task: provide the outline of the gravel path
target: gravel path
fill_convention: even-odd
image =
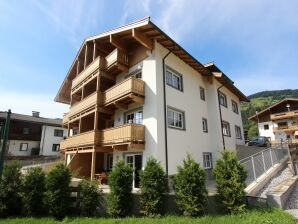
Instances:
[[[257,196],[260,197],[267,198],[266,194],[271,188],[277,185],[283,181],[293,176],[288,167],[287,167],[281,171],[266,184],[260,191]],[[297,189],[298,191],[298,186]]]

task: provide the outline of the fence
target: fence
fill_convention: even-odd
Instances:
[[[287,146],[285,145],[280,144],[275,146],[264,150],[250,156],[239,161],[244,166],[248,173],[248,176],[246,180],[246,184],[249,185],[255,181],[262,175],[267,172],[270,168],[282,161],[284,158],[288,157]]]

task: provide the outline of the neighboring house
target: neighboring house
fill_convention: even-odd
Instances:
[[[289,139],[298,139],[298,98],[286,98],[263,110],[257,113],[251,117],[249,119],[254,121],[258,123],[259,135],[262,136],[269,137],[273,141],[279,141]]]
[[[8,141],[8,156],[29,156],[33,155],[52,156],[56,156],[60,154],[60,143],[63,139],[64,136],[67,136],[67,129],[62,128],[62,119],[54,119],[39,117],[39,112],[33,112],[32,116],[14,113],[11,114],[10,128],[9,132]],[[0,112],[0,123],[4,124],[7,114],[6,112]]]
[[[61,143],[61,148],[65,153],[68,166],[72,169],[80,169],[80,175],[92,177],[98,172],[111,170],[114,163],[121,159],[134,168],[134,187],[138,187],[138,170],[143,168],[148,157],[152,156],[159,160],[169,175],[175,174],[178,166],[189,152],[207,170],[212,169],[214,161],[219,158],[219,154],[223,147],[223,138],[227,149],[235,149],[236,144],[244,144],[243,131],[240,109],[240,101],[248,101],[245,95],[238,90],[230,79],[213,63],[203,65],[194,58],[147,18],[85,39],[63,82],[54,101],[70,104],[70,110],[63,118],[63,126],[69,129],[69,137]],[[223,134],[220,119],[219,100],[221,107]],[[220,87],[219,98],[217,91]]]

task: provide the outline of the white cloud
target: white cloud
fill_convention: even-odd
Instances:
[[[2,92],[0,91],[0,97],[1,95],[0,101],[1,103],[0,107],[0,111],[6,111],[10,109],[15,113],[25,114],[30,115],[34,111],[40,111],[40,116],[44,117],[55,118],[62,118],[63,114],[69,110],[68,105],[54,102],[54,96],[48,95],[27,94],[25,93]]]

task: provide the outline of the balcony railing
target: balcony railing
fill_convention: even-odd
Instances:
[[[104,69],[105,65],[105,59],[100,57],[97,57],[94,61],[89,64],[78,76],[73,79],[72,84],[72,89],[76,87],[90,75],[94,73],[99,69]]]
[[[271,120],[277,120],[284,119],[292,117],[298,117],[298,110],[294,110],[296,111],[290,111],[284,112],[273,114],[270,115]]]
[[[109,145],[117,144],[130,143],[144,143],[145,139],[145,126],[140,124],[127,124],[123,125],[107,129],[100,131],[101,133],[100,144],[104,146]]]
[[[122,66],[127,69],[128,67],[128,57],[125,53],[120,50],[116,48],[116,49],[109,54],[105,59],[106,59],[106,70],[108,70],[108,71],[114,68],[115,66]],[[122,70],[123,70],[122,67],[119,69]]]
[[[71,106],[69,113],[69,117],[73,116],[80,112],[89,108],[92,106],[96,105],[98,100],[99,96],[97,92],[95,92],[88,96],[84,99],[78,102]]]
[[[93,130],[91,131],[90,131],[71,136],[60,142],[60,149],[63,150],[70,148],[80,147],[84,146],[84,147],[89,145],[92,146],[98,143],[99,138],[99,134],[98,130],[97,132]]]
[[[273,130],[274,132],[281,131],[293,131],[298,130],[298,125],[288,125],[290,126],[286,125],[284,126],[274,127]]]
[[[134,77],[130,77],[107,90],[103,93],[102,99],[102,103],[105,107],[106,106],[110,104],[119,101],[132,99],[131,98],[132,95],[137,96],[144,97],[145,91],[145,86],[144,81],[141,80]]]

